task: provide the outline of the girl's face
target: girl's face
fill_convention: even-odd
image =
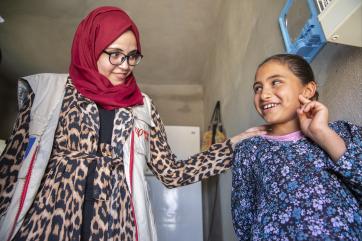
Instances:
[[[255,95],[254,96],[254,104],[257,111],[266,122],[271,125],[272,131],[269,133],[282,135],[283,134],[287,134],[294,131],[299,130],[299,122],[297,116],[297,110],[300,106],[298,95],[307,93],[308,85],[303,85],[301,80],[291,72],[286,64],[282,64],[276,61],[269,61],[260,67],[257,71],[253,87]]]
[[[100,56],[97,62],[98,71],[103,75],[108,78],[113,85],[123,84],[128,76],[133,72],[134,66],[130,66],[126,59],[122,64],[118,65],[111,65],[109,55],[107,53],[128,55],[129,53],[133,53],[137,51],[137,44],[135,36],[132,31],[126,31],[121,35],[112,43],[108,46]]]

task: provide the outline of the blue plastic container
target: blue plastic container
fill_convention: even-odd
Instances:
[[[279,23],[283,37],[287,53],[296,54],[302,56],[310,63],[327,42],[327,41],[318,18],[318,13],[315,5],[314,0],[307,0],[309,9],[311,14],[309,18],[306,22],[304,26],[301,30],[298,36],[293,43],[291,39],[287,28],[285,19],[290,9],[293,4],[293,0],[287,0],[287,1],[282,10],[279,17]],[[296,0],[301,1],[303,0]]]

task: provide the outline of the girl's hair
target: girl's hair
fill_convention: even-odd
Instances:
[[[302,57],[297,55],[289,54],[278,54],[267,58],[258,66],[257,70],[262,66],[268,62],[273,61],[274,61],[278,62],[282,64],[286,64],[291,72],[297,77],[301,80],[304,85],[309,83],[310,82],[314,82],[316,83],[314,76],[313,70],[312,69],[308,62]],[[317,100],[319,95],[317,91],[316,91],[314,96],[310,99]]]

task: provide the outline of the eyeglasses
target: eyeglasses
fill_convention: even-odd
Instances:
[[[135,66],[140,63],[140,62],[143,57],[143,55],[137,52],[134,52],[126,55],[118,51],[108,52],[104,50],[103,52],[109,55],[109,60],[112,65],[117,65],[115,66],[121,65],[126,59],[129,66]]]

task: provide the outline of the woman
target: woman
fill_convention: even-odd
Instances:
[[[251,129],[221,144],[213,145],[208,151],[194,155],[187,160],[177,162],[168,145],[164,127],[155,107],[148,96],[140,92],[132,72],[142,57],[138,30],[134,23],[123,10],[113,7],[101,7],[92,11],[79,25],[73,41],[69,78],[62,82],[62,76],[39,76],[27,78],[31,87],[8,145],[1,158],[0,205],[1,222],[0,239],[12,240],[157,240],[143,172],[146,163],[159,180],[168,187],[175,187],[189,184],[220,173],[229,168],[232,155],[232,145],[242,138],[263,133],[260,129]],[[33,196],[28,193],[35,189]],[[35,123],[43,123],[41,128]],[[40,108],[47,104],[46,108]]]

